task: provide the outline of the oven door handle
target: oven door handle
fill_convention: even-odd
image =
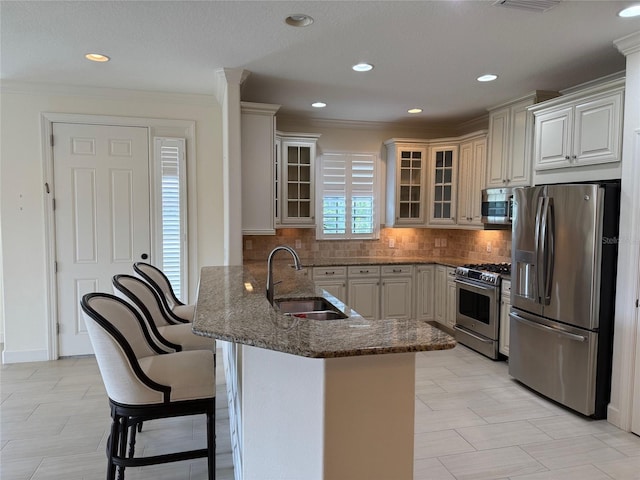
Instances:
[[[455,283],[462,285],[471,287],[479,290],[490,291],[494,291],[496,287],[494,286],[485,286],[478,284],[458,279],[457,280],[456,278]]]
[[[494,341],[483,337],[481,337],[475,334],[469,330],[461,327],[457,325],[454,325],[454,330],[457,330],[469,335],[480,342],[492,344]]]

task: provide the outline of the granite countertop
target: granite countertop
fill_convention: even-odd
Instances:
[[[349,317],[338,320],[312,320],[284,315],[271,306],[265,297],[266,262],[261,262],[262,268],[246,266],[226,266],[202,267],[193,330],[196,334],[233,342],[306,357],[323,358],[450,349],[456,345],[455,340],[449,335],[422,321],[393,319],[370,321],[362,317],[338,299],[321,288],[315,287],[303,270],[299,272],[290,267],[288,262],[274,262],[274,280],[280,282],[276,285],[275,298],[285,298],[324,297]]]

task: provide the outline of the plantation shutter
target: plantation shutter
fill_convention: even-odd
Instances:
[[[183,186],[185,165],[185,140],[181,138],[175,138],[155,137],[155,154],[158,158],[156,164],[160,166],[160,187],[161,219],[160,223],[161,231],[161,263],[160,267],[168,278],[178,298],[181,298],[184,291],[186,263],[186,190]]]
[[[376,208],[375,204],[377,183],[376,172],[376,155],[370,154],[325,153],[320,159],[319,165],[318,212],[316,216],[320,219],[317,226],[317,239],[341,239],[362,238],[366,239],[377,238],[378,234],[378,223],[376,219]]]

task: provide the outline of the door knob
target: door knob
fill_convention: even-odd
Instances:
[[[141,259],[145,260],[148,259],[148,254],[144,253],[142,254],[141,255]]]

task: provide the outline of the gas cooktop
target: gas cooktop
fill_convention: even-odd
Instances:
[[[511,265],[508,263],[500,263],[490,264],[467,264],[456,268],[456,277],[461,279],[466,278],[472,279],[484,283],[498,286],[501,282],[501,276],[510,276]]]
[[[469,264],[463,265],[463,267],[474,270],[494,273],[498,273],[504,275],[510,275],[511,267],[511,263],[486,263],[484,264]]]

